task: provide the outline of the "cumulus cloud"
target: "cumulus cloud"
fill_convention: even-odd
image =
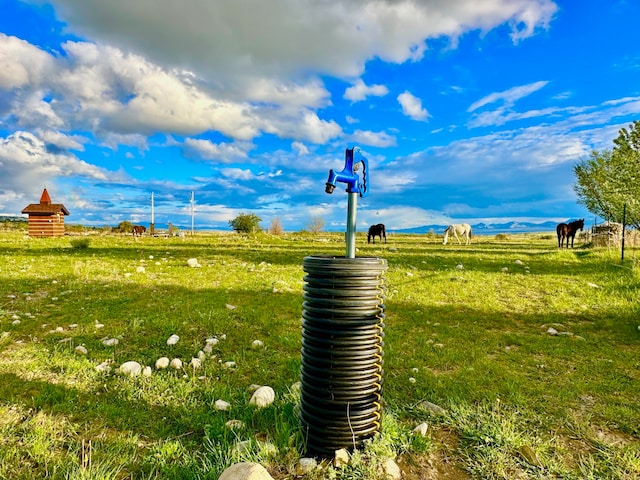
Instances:
[[[398,95],[397,99],[401,106],[404,114],[415,120],[427,120],[430,116],[428,112],[422,105],[422,101],[407,91],[406,91],[399,95]]]
[[[360,78],[355,84],[347,88],[344,94],[344,98],[353,102],[363,101],[369,96],[378,96],[378,97],[387,95],[389,91],[387,87],[383,85],[376,84],[367,86]]]

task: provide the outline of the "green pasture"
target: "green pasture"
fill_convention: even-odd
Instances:
[[[343,234],[296,234],[243,236],[225,233],[166,238],[99,235],[32,240],[19,231],[0,232],[0,479],[217,479],[225,468],[238,461],[258,461],[276,478],[382,479],[381,459],[394,458],[408,479],[640,479],[640,251],[628,249],[622,262],[619,251],[576,244],[574,250],[559,250],[552,234],[475,236],[471,245],[443,244],[441,235],[389,235],[387,244],[368,245],[359,233],[357,256],[378,256],[388,260],[384,352],[384,415],[381,433],[363,452],[352,452],[351,464],[336,469],[325,462],[305,475],[295,470],[305,445],[297,420],[304,257],[310,255],[344,255]],[[262,410],[248,404],[252,385],[269,385],[277,392],[274,404]],[[117,370],[126,360],[152,367],[151,376],[127,377]],[[198,369],[190,364],[211,337],[219,340]],[[181,358],[182,369],[155,370],[157,358]],[[422,422],[429,424],[425,437],[412,431]],[[215,410],[217,399],[230,403],[229,410]],[[172,333],[181,337],[176,345],[166,345]],[[199,268],[186,265],[190,258],[198,259]],[[241,426],[229,428],[229,420],[240,420]],[[97,371],[97,365],[109,366],[111,371]]]

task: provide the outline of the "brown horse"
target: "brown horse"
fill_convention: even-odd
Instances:
[[[578,230],[582,231],[584,227],[584,219],[580,219],[569,223],[562,223],[558,224],[556,229],[558,240],[558,248],[562,248],[566,238],[566,248],[569,248],[569,240],[571,240],[571,249],[574,245],[574,239],[576,234]]]
[[[370,226],[368,231],[367,238],[367,242],[370,243],[372,239],[375,245],[375,236],[379,236],[382,243],[383,237],[386,244],[386,229],[384,224],[378,224]]]
[[[133,236],[142,236],[143,233],[146,232],[146,226],[136,225],[132,227]]]

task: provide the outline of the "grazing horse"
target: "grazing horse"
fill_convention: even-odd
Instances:
[[[558,240],[558,248],[562,248],[566,238],[566,248],[569,248],[569,240],[571,240],[571,249],[574,245],[574,239],[576,234],[578,230],[582,231],[584,227],[584,219],[580,219],[569,223],[561,223],[557,225],[556,229]]]
[[[471,239],[472,229],[470,225],[466,223],[456,224],[449,225],[445,231],[444,236],[443,245],[446,245],[448,240],[449,236],[452,235],[457,239],[459,244],[461,244],[460,240],[459,235],[465,236],[466,242],[465,244],[468,245],[471,243]]]
[[[378,224],[370,226],[368,231],[367,238],[367,242],[370,243],[372,239],[375,245],[375,236],[379,236],[382,243],[383,237],[386,244],[386,229],[384,224]]]
[[[136,236],[142,236],[143,233],[146,232],[146,226],[136,225],[132,228],[134,238]]]

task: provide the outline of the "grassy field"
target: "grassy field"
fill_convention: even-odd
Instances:
[[[306,255],[344,255],[343,234],[259,236],[245,237],[233,234],[200,234],[182,239],[103,235],[32,240],[18,232],[0,232],[0,479],[216,479],[227,466],[242,460],[261,462],[276,479],[297,478],[296,466],[304,447],[297,416],[303,278],[302,261]],[[350,465],[337,469],[323,463],[304,478],[367,479],[385,478],[378,467],[386,458],[393,457],[409,479],[636,479],[640,477],[640,253],[629,249],[622,263],[619,252],[576,245],[575,250],[558,250],[550,233],[476,237],[471,246],[444,245],[436,235],[390,235],[387,245],[370,245],[359,235],[357,256],[378,256],[388,260],[384,357],[384,415],[381,435],[362,452],[354,452]],[[248,404],[252,385],[270,385],[277,395],[273,405],[260,410]],[[128,360],[152,367],[150,376],[129,377],[117,371]],[[182,369],[155,369],[159,357],[182,359]],[[217,342],[197,366],[191,362],[213,337]],[[429,425],[425,438],[412,431],[423,421]],[[215,409],[219,399],[229,403],[227,410]],[[174,346],[166,343],[173,334],[181,338]],[[186,264],[196,257],[198,269]]]

